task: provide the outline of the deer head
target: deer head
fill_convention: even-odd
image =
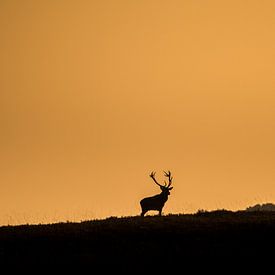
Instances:
[[[156,179],[155,176],[156,173],[152,171],[150,175],[150,176],[154,181],[160,188],[162,192],[167,193],[165,194],[170,195],[170,190],[171,190],[174,188],[169,186],[171,186],[173,177],[172,178],[171,173],[168,169],[167,173],[165,170],[164,172],[164,176],[168,178],[168,184],[165,180],[164,182],[164,185],[159,184]]]

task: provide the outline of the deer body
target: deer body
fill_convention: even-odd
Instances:
[[[151,197],[145,198],[140,201],[140,203],[142,210],[142,214],[140,215],[144,216],[145,213],[150,210],[154,210],[159,211],[159,215],[161,215],[162,209],[163,208],[165,203],[168,199],[168,195],[167,195],[162,192],[162,193],[159,194]]]
[[[169,194],[170,196],[170,190],[174,187],[170,187],[170,186],[172,182],[171,172],[169,171],[166,173],[165,171],[165,176],[169,178],[169,182],[168,186],[167,186],[166,182],[164,186],[159,184],[156,180],[155,178],[155,174],[153,171],[150,175],[150,176],[154,181],[156,184],[160,186],[162,192],[160,194],[150,197],[145,198],[140,201],[141,209],[142,209],[141,216],[144,216],[146,212],[150,210],[154,210],[159,211],[159,215],[161,215],[164,205],[168,199]]]

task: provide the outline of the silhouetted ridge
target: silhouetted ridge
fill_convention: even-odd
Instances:
[[[246,211],[254,212],[252,211],[275,211],[275,204],[269,203],[265,203],[263,204],[257,204],[253,206],[248,207],[247,206]]]
[[[142,271],[145,267],[154,267],[163,261],[172,262],[170,266],[165,264],[162,268],[183,268],[192,267],[193,270],[200,267],[204,268],[205,264],[217,266],[219,262],[231,266],[235,263],[248,259],[251,264],[254,258],[258,264],[261,259],[267,261],[273,254],[268,253],[275,248],[275,212],[267,212],[261,211],[255,212],[218,210],[213,212],[202,211],[195,214],[161,216],[129,217],[120,218],[112,217],[103,220],[87,221],[79,223],[62,223],[43,225],[4,226],[0,228],[0,263],[9,265],[49,267],[57,265],[98,268],[127,268],[131,271],[139,269]]]

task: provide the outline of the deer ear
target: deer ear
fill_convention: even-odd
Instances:
[[[169,190],[172,190],[173,188],[174,187],[169,187]]]

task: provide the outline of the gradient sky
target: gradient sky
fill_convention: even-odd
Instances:
[[[146,0],[134,1],[122,0],[74,1],[0,0],[0,131],[0,224],[36,223],[79,220],[117,216],[138,215],[140,211],[139,200],[144,197],[156,194],[160,191],[148,175],[154,169],[158,180],[163,180],[162,170],[170,169],[174,177],[174,187],[163,213],[183,213],[222,208],[236,210],[258,203],[275,201],[275,4],[273,0],[244,1],[238,0],[222,1],[218,0],[154,1]]]

